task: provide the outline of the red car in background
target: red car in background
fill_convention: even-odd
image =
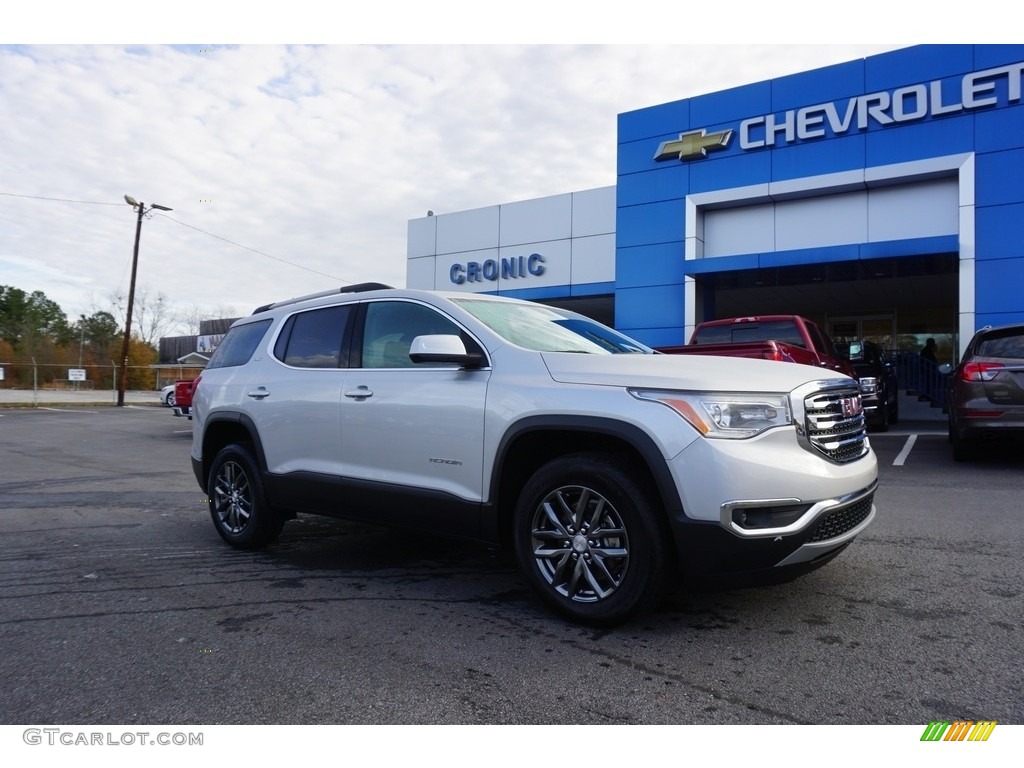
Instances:
[[[767,315],[724,319],[704,322],[697,325],[688,345],[663,347],[657,351],[668,354],[690,354],[758,358],[811,365],[841,372],[855,379],[860,378],[851,363],[839,355],[831,339],[813,322],[798,315]]]
[[[194,391],[202,376],[190,380],[186,379],[176,381],[173,397],[173,403],[170,403],[174,415],[180,417],[186,417],[191,420],[191,408]]]

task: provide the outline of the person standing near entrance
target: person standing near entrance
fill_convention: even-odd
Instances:
[[[928,338],[925,345],[920,354],[922,358],[929,360],[933,363],[937,365],[937,354],[936,356],[937,345],[934,338]]]

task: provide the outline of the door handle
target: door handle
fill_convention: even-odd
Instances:
[[[353,390],[344,391],[345,396],[354,399],[358,401],[362,401],[372,396],[373,392],[365,385],[361,385]]]
[[[255,399],[260,400],[269,396],[270,393],[265,387],[261,386],[255,389],[255,390],[247,392],[247,396]]]

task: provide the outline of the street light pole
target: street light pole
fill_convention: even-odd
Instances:
[[[125,392],[127,381],[129,350],[137,270],[139,248],[143,216],[147,211],[143,202],[138,202],[130,196],[125,195],[125,201],[139,212],[138,213],[127,307],[126,312],[125,329],[122,348],[122,373],[118,387],[117,406],[124,406]],[[173,209],[153,203],[148,210],[156,209],[166,211]]]

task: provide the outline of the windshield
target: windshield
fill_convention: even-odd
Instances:
[[[569,311],[538,304],[503,302],[461,298],[453,300],[498,334],[515,345],[536,351],[599,354],[652,354],[653,350],[637,341],[586,317]]]

